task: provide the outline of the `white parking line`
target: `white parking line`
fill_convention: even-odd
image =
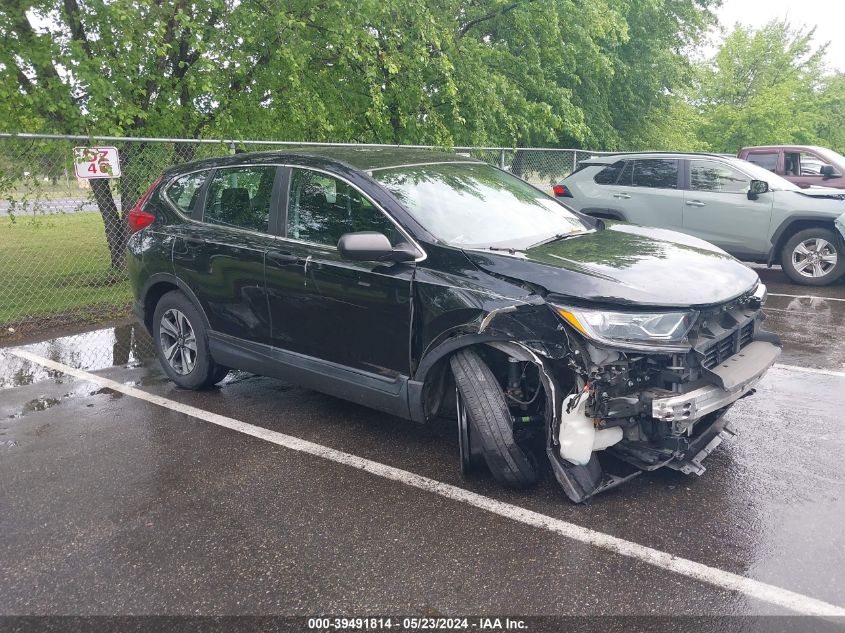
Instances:
[[[845,372],[841,371],[822,369],[784,364],[779,363],[774,365],[774,367],[796,372],[816,374],[840,377],[845,377]]]
[[[780,297],[799,298],[821,299],[828,300],[832,301],[845,302],[845,298],[827,297],[823,296],[811,295],[797,295],[793,294],[773,293],[769,292],[768,296]]]
[[[256,426],[146,392],[139,389],[20,350],[8,350],[13,354],[23,359],[150,403],[299,452],[308,454],[348,466],[477,508],[530,526],[558,534],[570,539],[640,561],[647,564],[726,590],[739,592],[748,596],[801,614],[828,617],[845,616],[845,608],[775,586],[689,560],[652,548],[503,502],[448,484],[387,465],[278,432]]]

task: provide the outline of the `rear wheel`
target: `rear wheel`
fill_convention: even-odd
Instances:
[[[815,286],[823,286],[835,282],[845,271],[845,255],[842,251],[841,241],[833,230],[819,227],[799,231],[785,243],[781,256],[781,265],[786,275],[796,283]]]
[[[459,351],[453,355],[450,362],[457,389],[459,428],[459,440],[464,448],[466,442],[476,444],[494,478],[502,485],[514,488],[523,488],[538,482],[540,471],[537,458],[530,450],[519,445],[514,436],[513,419],[501,387],[492,371],[476,352],[467,349]],[[471,465],[469,457],[471,452],[467,446],[467,452],[462,451],[462,470],[467,471]]]
[[[202,317],[198,310],[184,294],[178,291],[171,291],[162,296],[156,306],[153,319],[153,335],[156,352],[163,369],[170,379],[182,388],[194,390],[206,389],[218,382],[228,373],[228,369],[215,363],[210,355],[206,330]]]

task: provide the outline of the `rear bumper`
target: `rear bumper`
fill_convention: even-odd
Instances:
[[[710,371],[713,383],[709,384],[686,393],[652,399],[652,417],[667,422],[692,422],[731,404],[752,390],[765,372],[773,365],[782,350],[779,346],[771,342],[759,340],[751,343],[722,364]]]

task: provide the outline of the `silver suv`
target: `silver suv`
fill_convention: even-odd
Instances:
[[[591,216],[671,229],[705,239],[744,261],[782,265],[784,272],[797,283],[820,286],[832,283],[845,273],[845,194],[842,190],[817,187],[803,189],[771,172],[744,160],[715,154],[639,153],[602,156],[582,161],[574,172],[554,188],[556,196],[567,205]]]

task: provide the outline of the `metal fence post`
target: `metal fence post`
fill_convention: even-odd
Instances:
[[[503,147],[501,150],[500,148],[499,161],[499,166],[501,169],[505,169],[506,164],[505,163],[505,150]]]

